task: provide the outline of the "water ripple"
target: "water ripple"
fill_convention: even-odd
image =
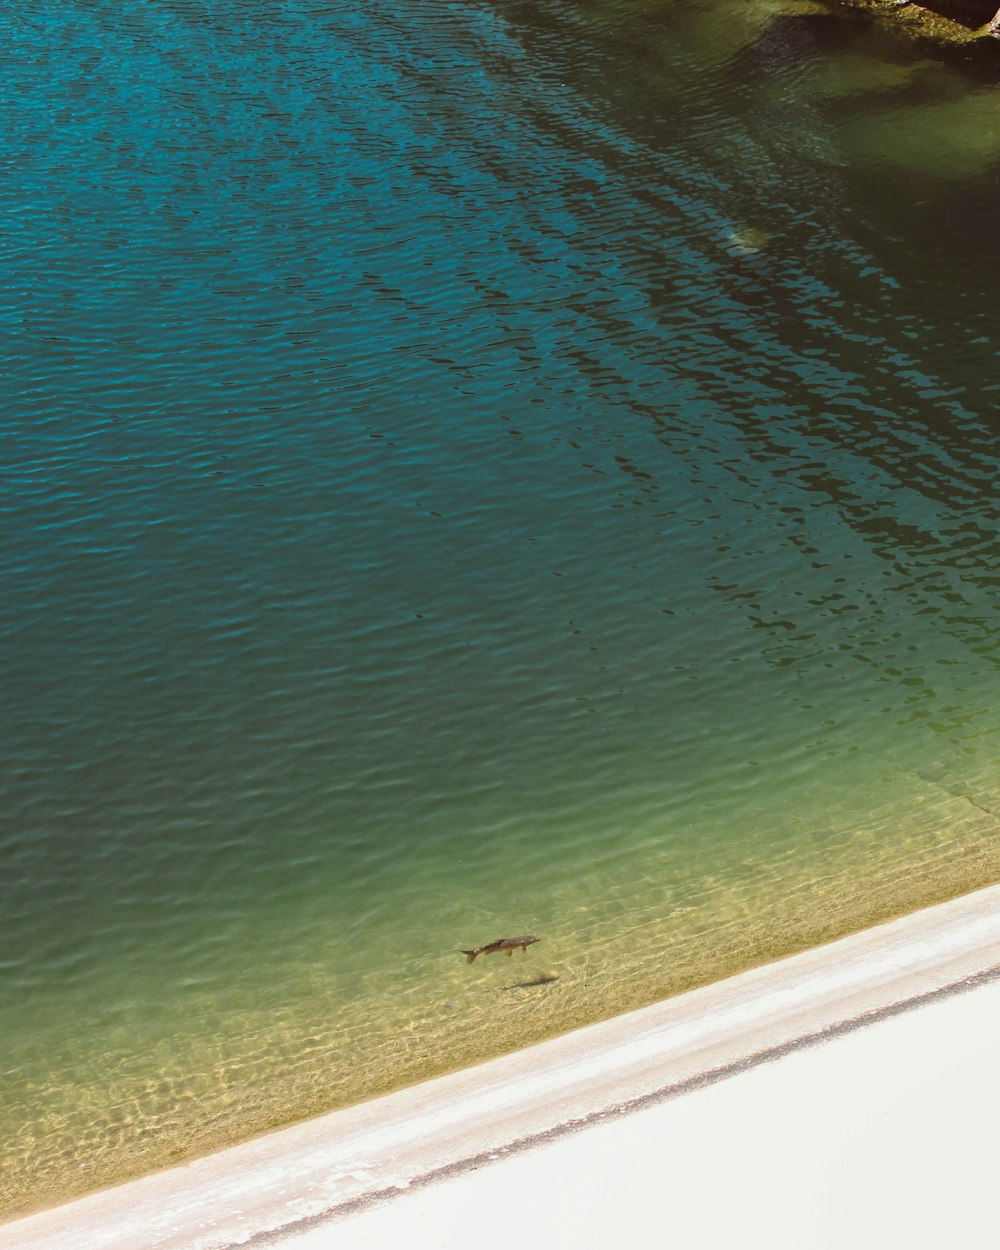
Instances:
[[[24,5],[0,18],[6,46],[1,317],[9,397],[0,444],[4,760],[0,988],[5,1210],[23,1209],[619,1011],[996,876],[997,536],[992,255],[997,99],[973,77],[804,0],[732,8],[628,0],[419,6],[371,0],[342,11],[305,0],[125,3]],[[544,935],[530,956],[469,969],[455,951],[510,929]]]

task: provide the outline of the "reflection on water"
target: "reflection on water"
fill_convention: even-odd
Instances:
[[[8,47],[3,323],[12,345],[4,442],[4,712],[0,1155],[8,1212],[49,1201],[627,1009],[998,877],[995,286],[1000,103],[975,61],[940,61],[888,31],[801,0],[733,7],[714,0],[424,6],[369,0],[345,13],[299,0],[27,8],[0,18]],[[503,932],[543,936],[527,958],[469,967],[457,953]]]

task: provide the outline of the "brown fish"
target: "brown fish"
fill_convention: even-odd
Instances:
[[[530,935],[502,938],[474,950],[464,950],[460,951],[467,956],[467,962],[471,964],[478,955],[505,952],[508,956],[512,956],[514,949],[521,948],[525,953],[528,946],[539,941],[538,937]]]

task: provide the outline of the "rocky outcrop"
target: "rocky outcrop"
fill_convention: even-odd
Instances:
[[[923,0],[923,7],[945,18],[961,24],[971,30],[975,30],[995,24],[1000,24],[1000,14],[993,0]]]
[[[865,10],[881,14],[909,30],[915,37],[946,45],[958,46],[983,41],[995,44],[1000,52],[1000,0],[833,0],[839,6]]]

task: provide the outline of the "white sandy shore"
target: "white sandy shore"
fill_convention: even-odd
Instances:
[[[782,1247],[986,1245],[995,1241],[993,1132],[1000,1116],[1000,887],[994,887],[599,1025],[1,1227],[0,1250],[220,1250],[238,1245],[296,1250],[348,1250],[360,1246],[508,1247],[515,1238],[528,1247]]]

